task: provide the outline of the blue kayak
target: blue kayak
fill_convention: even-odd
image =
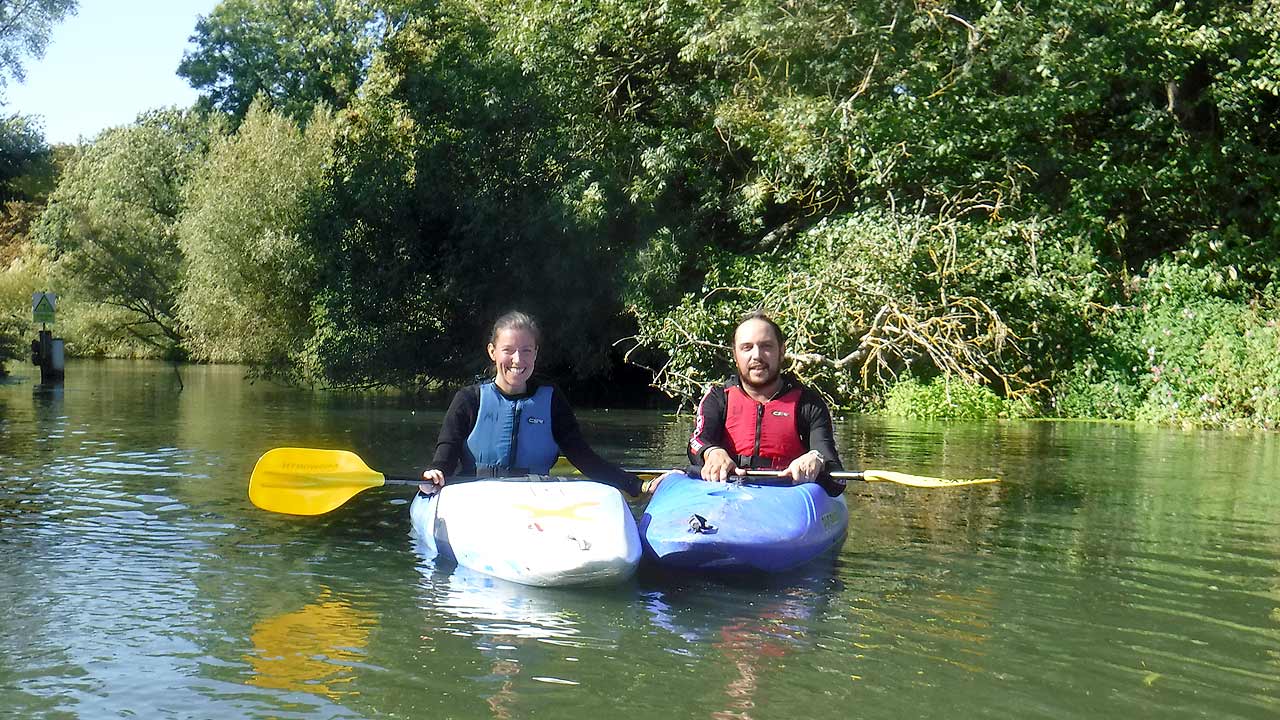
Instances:
[[[813,483],[791,486],[707,482],[684,474],[674,474],[662,479],[642,517],[639,528],[645,556],[667,566],[691,569],[779,572],[792,569],[817,557],[839,545],[847,533],[849,517],[844,496],[830,497],[821,487]]]

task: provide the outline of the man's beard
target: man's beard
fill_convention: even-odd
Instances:
[[[770,369],[769,375],[761,382],[755,382],[751,380],[750,373],[753,368],[748,367],[748,373],[744,375],[740,375],[740,380],[742,384],[755,390],[760,390],[768,387],[777,381],[780,375],[780,368],[776,367]]]

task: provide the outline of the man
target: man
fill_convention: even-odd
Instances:
[[[695,428],[687,449],[691,461],[702,466],[703,480],[723,482],[745,469],[774,469],[794,483],[817,482],[833,497],[845,490],[845,481],[832,478],[830,472],[843,469],[835,445],[829,408],[816,392],[780,372],[785,352],[785,340],[779,326],[760,310],[748,314],[734,330],[733,349],[737,375],[720,386],[712,386],[699,404]]]

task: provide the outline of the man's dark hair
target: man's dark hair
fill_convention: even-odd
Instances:
[[[737,329],[747,322],[753,320],[758,320],[764,322],[771,328],[780,347],[785,346],[785,337],[779,325],[767,314],[762,310],[758,309],[754,309],[740,318],[738,324],[735,326],[733,334],[736,338]]]

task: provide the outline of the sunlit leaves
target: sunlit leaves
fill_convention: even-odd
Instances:
[[[269,372],[285,369],[290,352],[299,351],[309,329],[310,302],[317,285],[318,264],[312,245],[303,237],[310,233],[310,218],[321,198],[323,179],[335,131],[332,114],[321,107],[303,130],[291,119],[255,103],[234,135],[218,140],[188,187],[186,208],[177,231],[186,269],[178,311],[192,355],[198,359],[255,363]]]
[[[196,49],[185,53],[177,72],[203,93],[204,103],[227,113],[237,120],[244,116],[254,98],[263,97],[270,105],[298,121],[306,121],[317,102],[339,109],[351,101],[361,83],[376,43],[390,21],[377,3],[364,0],[222,0],[209,15],[200,18],[191,39]]]
[[[110,306],[123,312],[118,330],[166,355],[180,353],[182,336],[176,322],[176,299],[182,276],[182,257],[175,230],[184,208],[184,190],[195,170],[200,166],[212,140],[223,132],[221,119],[187,111],[165,110],[145,113],[134,125],[106,131],[69,166],[33,232],[34,240],[54,248],[64,288],[83,300]]]
[[[49,36],[53,26],[76,11],[78,4],[75,0],[26,0],[19,2],[0,2],[0,86],[11,76],[20,81],[26,77],[23,62],[26,57],[42,57],[49,40]]]

